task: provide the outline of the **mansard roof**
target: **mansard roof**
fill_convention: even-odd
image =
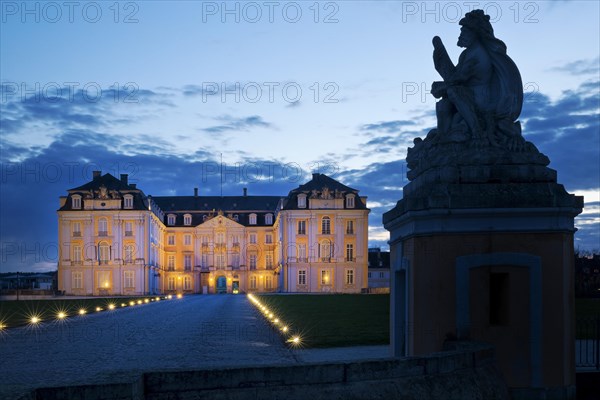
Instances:
[[[356,195],[355,200],[355,205],[354,209],[367,209],[366,205],[358,195],[359,190],[349,187],[326,175],[318,173],[313,173],[312,179],[308,182],[290,191],[284,202],[283,209],[298,209],[298,203],[297,199],[300,194],[307,194],[307,204],[311,198],[319,198],[323,195],[328,196],[332,196],[326,198],[338,198],[346,196],[348,194],[352,194]],[[326,193],[324,189],[328,190],[326,195]]]
[[[273,212],[277,209],[281,196],[152,196],[153,201],[166,213],[173,212],[196,211],[204,211],[208,212],[214,210],[216,211],[221,210],[224,212],[247,211],[268,211]]]
[[[91,181],[78,187],[67,190],[70,192],[75,191],[81,191],[98,190],[102,186],[106,187],[109,190],[137,190],[136,185],[129,184],[115,177],[109,173],[99,176],[94,177]]]

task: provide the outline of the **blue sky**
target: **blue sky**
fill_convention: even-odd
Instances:
[[[0,271],[51,269],[55,268],[58,196],[90,179],[94,168],[115,174],[126,173],[149,195],[188,195],[198,186],[202,195],[220,194],[220,177],[214,170],[222,161],[228,173],[222,190],[225,195],[240,194],[243,186],[252,194],[282,195],[310,178],[310,172],[324,172],[370,197],[370,245],[386,247],[387,234],[381,224],[381,215],[401,197],[406,178],[406,148],[435,125],[435,100],[427,91],[432,81],[439,79],[432,62],[432,36],[441,36],[453,60],[458,60],[458,20],[475,2],[405,2],[395,1],[281,2],[161,1],[119,2],[16,2],[0,2],[1,155],[2,168],[0,202],[2,256]],[[496,35],[508,45],[508,53],[521,71],[526,96],[522,116],[525,137],[545,153],[568,191],[585,195],[586,208],[577,221],[576,246],[587,250],[600,249],[599,6],[595,1],[477,2],[491,16]]]

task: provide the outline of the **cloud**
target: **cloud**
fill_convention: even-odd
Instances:
[[[556,71],[565,72],[569,73],[573,75],[593,75],[597,77],[600,71],[600,57],[593,59],[588,59],[576,60],[568,63],[564,65],[552,68],[552,70]]]
[[[212,126],[207,128],[203,128],[202,131],[213,133],[221,133],[229,131],[247,131],[253,128],[257,127],[268,128],[272,128],[272,124],[264,121],[261,116],[252,116],[241,118],[236,118],[229,116],[225,116],[218,119],[228,122],[221,125]]]
[[[370,124],[366,124],[359,128],[363,131],[373,131],[390,133],[394,133],[401,132],[404,128],[408,126],[412,126],[416,125],[415,121],[403,120],[395,120],[391,121],[386,121]]]

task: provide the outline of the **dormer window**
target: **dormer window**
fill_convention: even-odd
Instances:
[[[233,220],[237,222],[239,220],[239,216],[238,214],[234,214],[233,216]]]
[[[265,215],[265,223],[266,225],[270,225],[273,224],[273,214],[269,214],[271,213]]]
[[[133,195],[129,194],[124,196],[124,208],[127,209],[132,209],[133,207]]]
[[[299,194],[297,200],[298,198],[298,208],[306,208],[306,194]]]
[[[257,215],[253,213],[249,215],[249,224],[252,225],[256,225],[257,223]]]
[[[79,195],[73,195],[72,198],[72,208],[75,209],[81,209],[81,196]]]
[[[355,206],[355,197],[353,194],[346,196],[346,208],[354,208]]]
[[[184,217],[184,225],[189,226],[191,225],[192,221],[192,216],[189,214],[185,214]]]
[[[167,224],[170,225],[175,225],[175,220],[176,216],[173,214],[169,214],[167,217]]]
[[[203,222],[207,220],[207,215],[203,215],[202,219],[203,221]]]

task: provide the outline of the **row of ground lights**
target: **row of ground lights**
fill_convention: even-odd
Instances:
[[[292,334],[290,327],[257,299],[256,297],[251,294],[246,295],[251,301],[262,313],[281,334],[286,338],[286,342],[293,346],[299,346],[302,341],[300,336]]]
[[[120,306],[122,308],[129,307],[137,305],[147,304],[151,302],[157,302],[161,300],[169,300],[173,298],[172,294],[161,298],[162,297],[157,297],[149,299],[147,298],[143,300],[131,301],[128,303],[121,303]],[[43,320],[39,314],[33,314],[27,316],[27,321],[30,326],[34,326],[40,324]],[[107,310],[111,311],[117,309],[117,304],[113,303],[109,303],[105,308],[99,307],[94,308],[96,312],[101,312]],[[61,310],[56,313],[55,318],[56,321],[60,321],[64,320],[69,317],[68,312]],[[81,308],[76,312],[80,316],[86,315],[89,311],[85,308]],[[0,331],[1,331],[9,327],[6,324],[0,321]],[[178,294],[176,298],[182,298],[182,294]]]

